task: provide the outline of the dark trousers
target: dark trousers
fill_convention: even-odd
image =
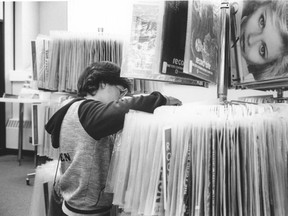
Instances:
[[[67,216],[62,210],[62,206],[63,200],[58,196],[59,195],[55,192],[54,187],[51,192],[51,196],[49,204],[48,216]]]

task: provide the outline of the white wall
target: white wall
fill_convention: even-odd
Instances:
[[[129,33],[130,26],[128,23],[132,16],[132,4],[133,0],[103,0],[91,1],[93,0],[85,1],[81,1],[68,1],[68,30],[75,32],[97,32],[99,28],[104,28],[104,33],[108,33],[112,35],[126,36],[127,33]]]
[[[16,49],[16,58],[15,60],[16,70],[25,70],[29,68],[31,69],[31,40],[35,38],[39,31],[39,2],[16,2],[15,31],[16,39],[15,43]]]
[[[57,1],[50,2],[25,1],[21,2],[16,2],[16,28],[16,70],[31,70],[31,41],[36,39],[38,34],[44,34],[49,35],[49,32],[53,30],[67,30],[67,2],[55,2]]]
[[[15,36],[16,34],[15,43],[15,47],[16,52],[15,61],[15,70],[19,73],[27,73],[32,75],[32,64],[31,45],[31,41],[36,39],[37,35],[42,34],[49,35],[49,32],[55,30],[67,30],[67,2],[58,1],[46,2],[40,2],[34,1],[28,2],[24,1],[22,2],[16,2],[16,7]],[[15,94],[19,94],[24,82],[12,82],[12,88],[11,93]],[[25,108],[24,119],[30,120],[31,118],[30,106],[26,105]],[[18,118],[18,106],[13,106],[13,118]],[[10,72],[11,75],[11,69]]]
[[[4,45],[5,49],[5,76],[5,92],[10,93],[12,93],[12,85],[10,81],[9,80],[9,72],[13,70],[13,48],[14,50],[13,43],[13,27],[13,3],[11,2],[5,2],[5,18],[4,16],[5,23],[4,27],[5,35],[4,34],[5,41]],[[12,104],[6,104],[6,122],[12,115]]]
[[[49,34],[50,31],[57,30],[67,30],[67,2],[59,1],[43,2],[45,1],[17,1],[15,4],[15,70],[19,73],[28,73],[32,74],[32,64],[31,45],[31,41],[36,39],[38,34]],[[13,69],[13,2],[5,2],[5,93],[19,94],[24,82],[22,81],[10,82],[9,78]],[[6,104],[6,122],[11,118],[18,119],[19,108],[18,104]],[[24,109],[24,120],[31,120],[31,106],[25,104]],[[17,145],[7,142],[6,145],[7,148],[16,148]],[[7,141],[12,140],[8,136]],[[27,146],[24,142],[24,147]]]
[[[68,10],[67,6],[68,2],[64,1],[53,1],[51,2],[41,2],[39,5],[39,10],[40,30],[39,34],[49,35],[50,30],[56,30],[67,31],[68,29]]]
[[[3,7],[4,9],[3,5],[3,1],[0,1],[0,19],[3,20],[4,18]]]
[[[39,24],[40,26],[39,17],[39,2],[16,2],[15,5],[15,53],[15,70],[19,73],[25,73],[32,74],[32,64],[31,45],[31,41],[36,37],[39,32]],[[11,94],[19,94],[24,82],[20,81],[11,82],[12,90]],[[25,104],[24,115],[24,120],[31,120],[31,115],[30,106]],[[12,118],[17,119],[19,110],[18,108],[18,104],[13,104],[13,113]],[[10,70],[9,75],[13,72]]]

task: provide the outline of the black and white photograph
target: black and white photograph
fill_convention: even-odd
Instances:
[[[159,0],[100,0],[26,1],[0,1],[0,216],[263,216],[288,216],[288,2],[284,0],[179,0],[175,1]]]

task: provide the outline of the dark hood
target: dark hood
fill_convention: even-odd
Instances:
[[[59,143],[60,131],[62,122],[69,108],[73,103],[77,101],[84,100],[84,98],[76,98],[64,106],[59,109],[49,120],[45,126],[45,130],[50,134],[51,134],[51,140],[53,148],[59,148],[60,144]]]

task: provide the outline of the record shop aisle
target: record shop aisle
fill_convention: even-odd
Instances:
[[[33,156],[28,156],[24,155],[23,157],[21,166],[18,166],[17,155],[0,155],[0,216],[25,216],[29,215],[29,211],[33,189],[34,180],[31,180],[30,186],[26,185],[26,179],[27,173],[31,173],[34,172],[34,162]]]

